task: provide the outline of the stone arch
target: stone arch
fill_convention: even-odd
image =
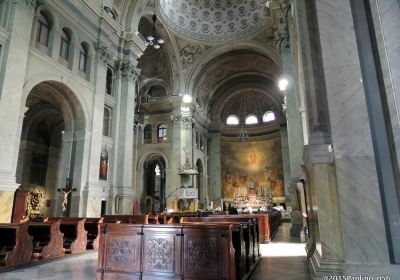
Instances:
[[[20,119],[23,119],[26,109],[26,102],[29,94],[36,85],[46,82],[50,82],[50,84],[56,85],[57,92],[61,93],[61,94],[65,100],[64,103],[74,107],[76,116],[78,123],[80,129],[90,130],[91,127],[90,120],[87,116],[90,116],[89,111],[84,100],[80,95],[76,94],[79,90],[76,84],[68,83],[68,79],[64,76],[53,73],[42,73],[31,77],[32,78],[26,81],[23,88],[23,92],[21,100],[21,108],[25,108],[20,113]]]
[[[26,82],[24,88],[21,102],[23,102],[20,114],[21,123],[19,127],[21,138],[19,149],[17,165],[17,180],[25,185],[36,184],[46,188],[46,200],[50,201],[50,206],[44,210],[46,215],[56,215],[57,195],[56,189],[65,186],[65,178],[72,178],[73,186],[80,189],[86,180],[82,169],[84,165],[85,135],[87,127],[87,119],[84,107],[73,90],[63,82],[46,79],[42,81],[36,77]],[[37,162],[41,162],[39,167],[35,167]]]
[[[140,198],[141,203],[142,207],[141,211],[146,213],[163,211],[166,206],[166,163],[164,159],[160,154],[154,153],[150,154],[144,159],[142,167],[143,172],[142,177],[142,194]]]
[[[277,51],[270,47],[251,42],[239,42],[237,43],[233,43],[228,46],[224,45],[214,47],[203,54],[196,60],[187,76],[185,86],[185,92],[193,93],[195,88],[196,84],[200,78],[209,67],[219,62],[225,56],[229,55],[236,52],[247,51],[245,52],[251,51],[263,57],[270,59],[272,63],[276,69],[277,74],[282,73],[282,63],[280,55]]]

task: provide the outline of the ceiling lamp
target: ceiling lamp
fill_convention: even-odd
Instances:
[[[158,35],[156,31],[156,24],[157,18],[155,14],[152,17],[153,24],[151,34],[150,34],[146,37],[147,45],[153,46],[153,48],[158,49],[160,48],[160,45],[164,43],[164,40],[160,37]]]

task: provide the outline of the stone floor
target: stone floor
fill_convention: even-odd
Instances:
[[[290,224],[284,222],[274,239],[271,243],[261,245],[262,258],[249,280],[309,280],[308,266],[306,258],[304,238],[291,238],[289,235]],[[83,280],[96,278],[95,271],[97,259],[97,252],[92,252],[77,256],[71,256],[61,260],[50,262],[45,264],[17,270],[0,274],[0,280],[40,280]]]
[[[308,269],[305,247],[305,238],[303,234],[298,238],[290,237],[290,223],[283,223],[273,240],[273,241],[268,244],[261,244],[261,251],[262,257],[256,268],[252,274],[249,280],[310,280],[310,275]]]

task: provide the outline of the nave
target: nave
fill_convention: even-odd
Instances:
[[[303,233],[300,238],[294,237],[290,237],[290,223],[283,223],[280,227],[274,239],[268,244],[260,244],[262,257],[249,280],[278,280],[282,279],[289,280],[306,280],[310,279],[307,262],[305,247],[305,239]],[[25,279],[36,280],[77,280],[96,279],[97,252],[91,252],[82,254],[78,256],[70,256],[61,260],[51,261],[45,264],[17,270],[5,273],[0,275],[0,280],[21,280]]]

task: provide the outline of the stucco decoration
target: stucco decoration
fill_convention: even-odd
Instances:
[[[159,7],[160,13],[164,23],[174,31],[182,36],[192,39],[205,42],[223,42],[247,38],[261,30],[270,24],[271,20],[268,16],[266,5],[266,0],[188,0],[184,1],[174,0],[159,0]]]

